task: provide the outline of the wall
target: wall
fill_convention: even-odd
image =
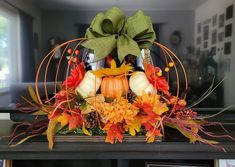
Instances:
[[[77,28],[73,25],[77,23],[80,24],[89,24],[95,15],[98,11],[68,12],[64,11],[42,11],[42,21],[43,43],[43,51],[46,48],[47,40],[51,37],[60,35],[64,39],[69,40],[67,39],[75,38],[77,34]],[[178,30],[182,32],[183,40],[181,44],[178,49],[181,54],[185,47],[190,45],[193,46],[194,42],[194,11],[166,11],[144,11],[147,16],[148,14],[151,18],[153,23],[160,23],[162,24],[160,32],[160,38],[162,43],[167,45],[172,48],[171,44],[169,42],[169,36],[174,30]],[[132,15],[135,11],[126,11],[126,15]]]
[[[224,61],[229,59],[231,60],[230,65],[230,71],[224,72],[223,72],[226,79],[224,82],[224,105],[227,106],[233,104],[235,104],[235,95],[234,91],[235,79],[234,75],[235,67],[235,55],[234,57],[235,51],[235,40],[234,36],[235,30],[235,8],[233,9],[233,14],[233,18],[229,20],[227,20],[227,22],[225,18],[225,26],[226,25],[230,23],[233,23],[233,37],[224,38],[224,41],[216,44],[217,45],[211,45],[211,43],[209,42],[208,48],[212,47],[210,46],[215,46],[220,49],[224,47],[224,42],[229,41],[233,42],[232,43],[232,47],[231,54],[229,55],[224,55],[222,50],[216,53],[215,59],[221,66],[219,67],[226,68],[228,67],[223,67]],[[202,22],[208,19],[208,18],[212,18],[213,15],[217,14],[218,16],[223,13],[226,13],[226,8],[232,4],[234,4],[234,8],[235,4],[234,0],[208,0],[195,11],[195,28],[197,25],[197,23]],[[197,33],[195,30],[195,46],[196,44],[196,39]],[[209,41],[212,41],[211,40],[211,32],[209,35]],[[224,31],[224,29],[219,29],[219,32]]]

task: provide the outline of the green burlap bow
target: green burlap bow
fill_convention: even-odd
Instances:
[[[90,27],[87,29],[86,36],[88,39],[82,45],[87,48],[93,50],[96,57],[96,60],[100,60],[108,55],[117,47],[118,58],[122,62],[126,55],[131,55],[138,56],[141,54],[140,49],[143,48],[147,48],[151,46],[156,37],[153,28],[151,20],[149,16],[145,16],[141,10],[137,11],[134,15],[129,17],[130,18],[125,19],[125,15],[123,11],[116,7],[110,9],[105,13],[98,13],[94,18],[91,23]]]

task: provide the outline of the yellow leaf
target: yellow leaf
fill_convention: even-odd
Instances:
[[[197,140],[197,138],[192,136],[189,138],[190,142],[191,143],[195,143]],[[197,128],[191,128],[191,129],[196,135],[198,133],[199,129]]]
[[[66,113],[62,113],[59,117],[58,115],[57,121],[60,122],[61,126],[64,126],[68,124],[69,122],[70,115]]]
[[[105,76],[113,76],[126,75],[130,72],[132,71],[132,66],[128,64],[127,65],[124,63],[119,67],[116,66],[116,64],[115,60],[112,60],[111,64],[111,68],[102,68],[98,70],[94,71],[93,70],[93,74],[101,78]]]
[[[58,117],[56,117],[50,120],[48,126],[46,134],[47,133],[48,146],[50,150],[52,150],[54,143],[54,136],[56,132],[56,127],[58,123]]]
[[[195,135],[194,136],[187,131],[183,129],[176,125],[172,124],[168,124],[170,123],[166,124],[168,126],[172,128],[174,128],[178,130],[180,132],[186,137],[190,140],[190,143],[196,143],[194,142],[199,141],[203,140],[202,138],[198,137]],[[197,134],[199,130],[198,128],[191,128],[191,132],[194,132],[192,133]],[[187,121],[188,124],[196,124],[196,121],[195,123],[192,119],[191,121]],[[185,121],[184,123],[186,123]]]
[[[98,94],[97,96],[88,98],[85,99],[87,103],[92,104],[96,102],[98,103],[102,103],[105,102],[105,98],[104,97],[102,94]]]
[[[90,132],[85,128],[85,123],[83,123],[82,129],[85,135],[92,136]]]
[[[135,129],[130,127],[129,129],[129,133],[131,136],[135,136],[136,134],[136,133]]]
[[[49,114],[41,110],[39,110],[31,114],[34,115],[47,115]]]
[[[128,130],[129,128],[129,133],[131,136],[135,136],[137,131],[138,132],[139,132],[141,127],[141,124],[139,120],[136,119],[134,120],[127,124],[129,125],[125,126],[127,127]]]
[[[39,101],[37,97],[33,87],[30,85],[29,84],[28,89],[29,93],[33,101],[39,104]]]
[[[81,114],[88,114],[95,111],[95,108],[92,106],[88,104],[84,107],[80,108],[81,112]]]
[[[155,135],[153,135],[148,138],[147,139],[147,143],[153,143],[155,140]]]
[[[115,69],[116,67],[116,63],[114,59],[111,61],[111,69]]]
[[[43,134],[33,134],[35,135],[31,135],[26,137],[22,139],[18,142],[15,144],[10,145],[10,147],[15,147],[23,143],[29,139],[33,137],[39,136]]]

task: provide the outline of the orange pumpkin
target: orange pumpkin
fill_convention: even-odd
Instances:
[[[104,77],[104,78],[101,83],[101,93],[106,97],[112,98],[116,98],[121,95],[125,95],[128,91],[129,87],[128,80],[125,76],[119,77],[121,76],[107,76],[109,77]]]

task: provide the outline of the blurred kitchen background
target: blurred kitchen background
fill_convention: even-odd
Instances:
[[[177,54],[184,64],[187,70],[189,81],[188,99],[190,104],[198,99],[209,87],[214,79],[216,84],[225,78],[224,82],[203,102],[195,107],[212,109],[213,108],[221,108],[235,103],[235,22],[234,8],[235,0],[129,0],[25,0],[0,0],[0,107],[5,107],[14,106],[21,94],[27,94],[27,85],[34,82],[37,67],[42,59],[48,51],[64,41],[84,36],[85,32],[91,21],[97,12],[104,11],[113,6],[119,7],[125,11],[126,15],[132,15],[136,10],[141,9],[151,17],[157,36],[157,41],[167,46]],[[153,46],[152,51],[152,57],[155,64],[158,64],[160,54]],[[53,69],[55,69],[57,61],[52,62],[51,71],[48,76],[48,81],[53,80]]]

